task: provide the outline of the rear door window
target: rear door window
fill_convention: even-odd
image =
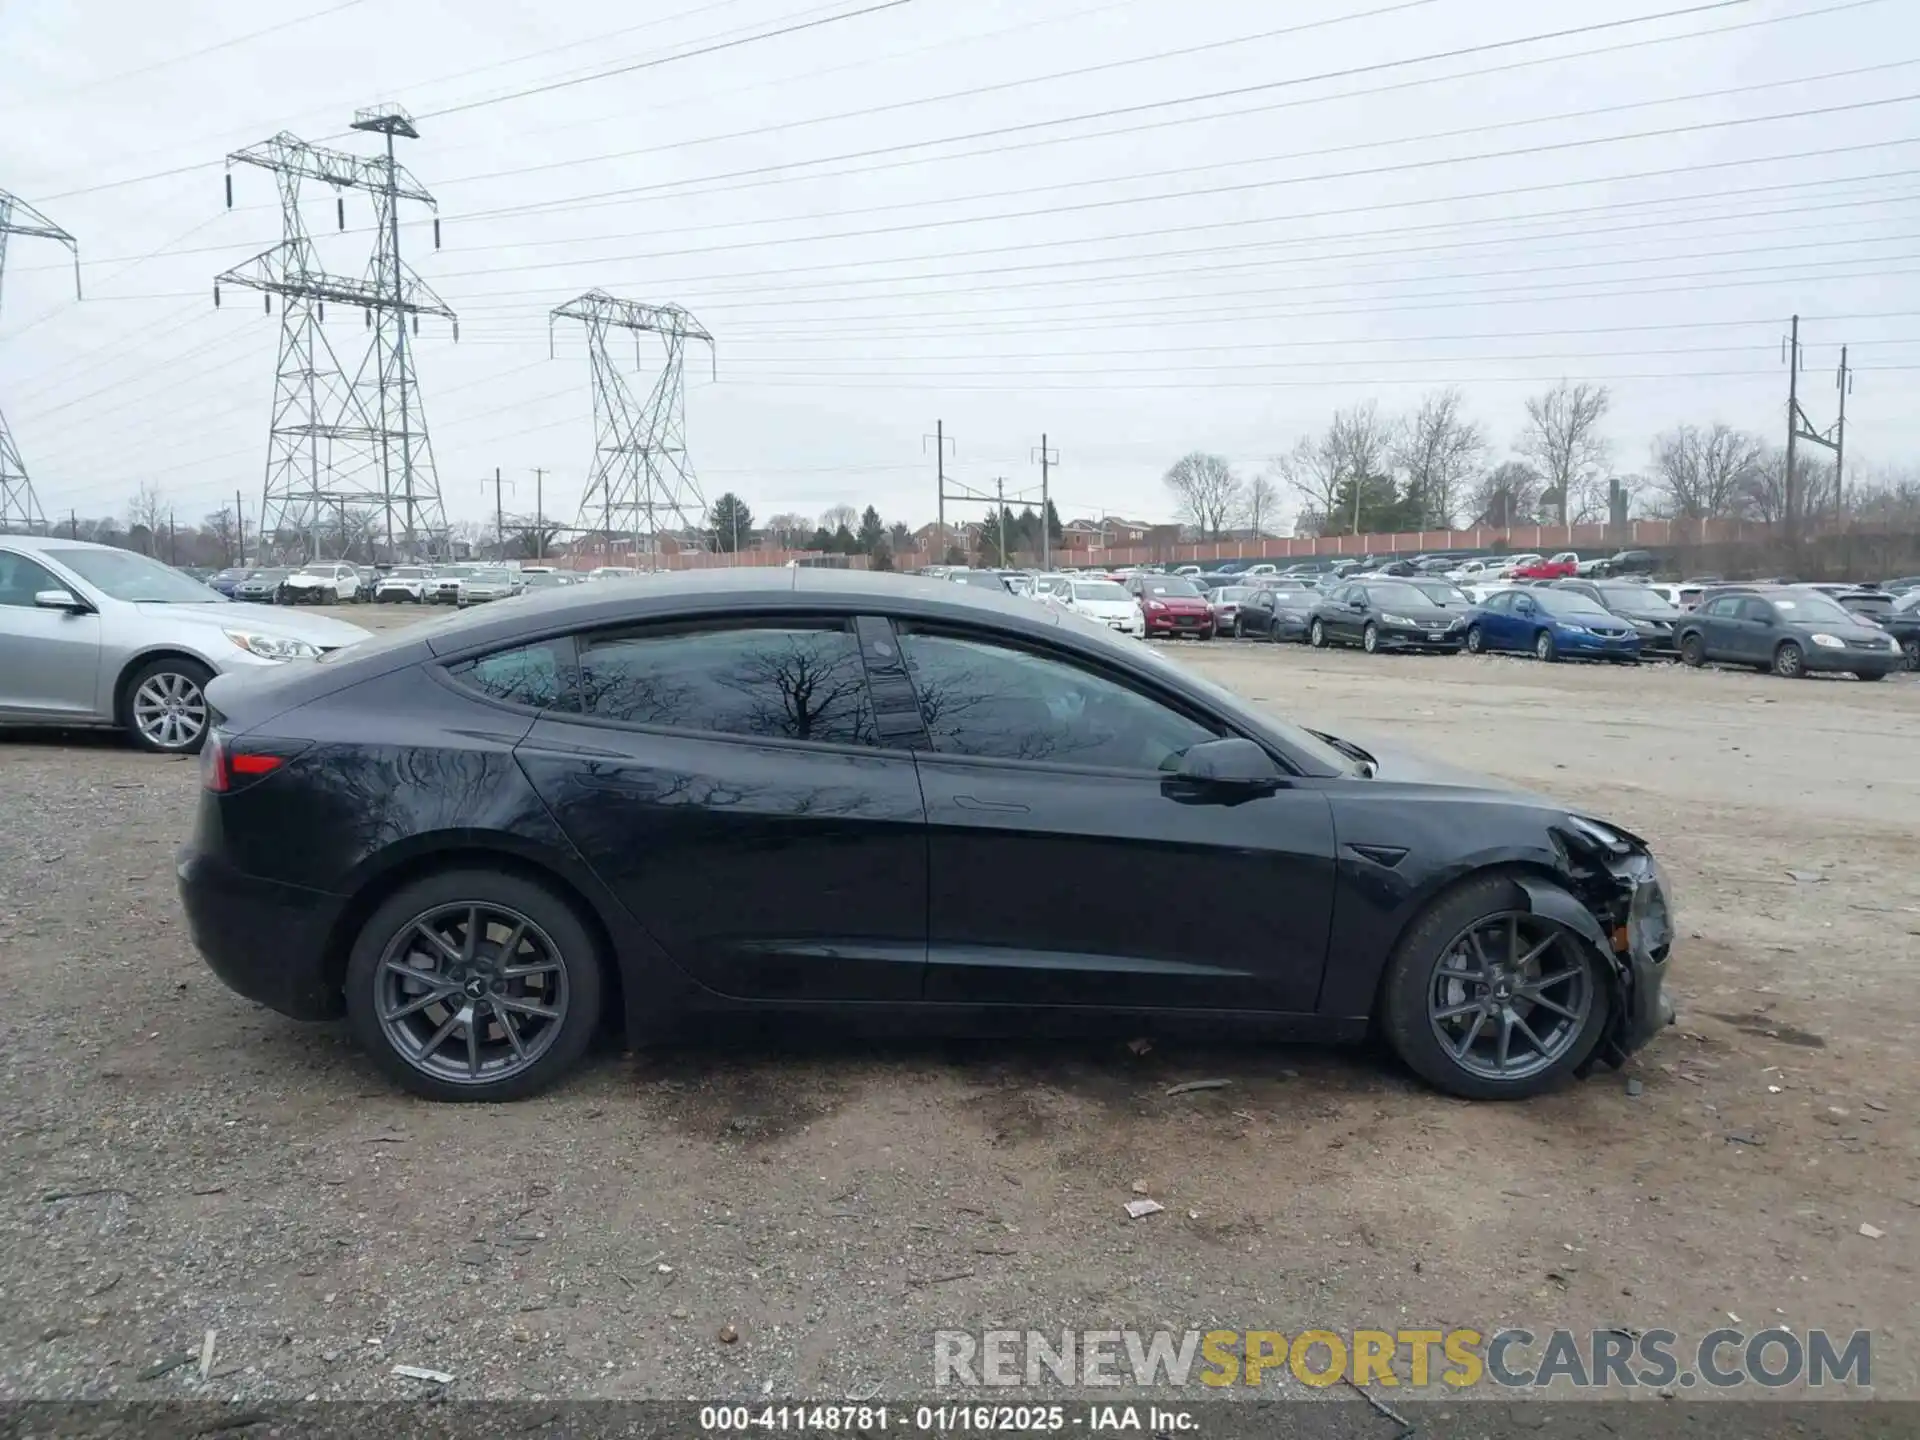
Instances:
[[[580,708],[587,716],[624,724],[774,740],[856,745],[877,743],[864,666],[854,633],[840,622],[809,623],[784,621],[682,629],[589,634],[579,637]]]

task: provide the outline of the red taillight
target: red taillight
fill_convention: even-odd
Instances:
[[[281,768],[289,757],[285,755],[260,752],[234,752],[220,731],[216,730],[209,734],[201,752],[201,770],[204,789],[214,793],[227,793],[236,788],[236,784],[256,780]],[[305,749],[304,742],[296,748]]]

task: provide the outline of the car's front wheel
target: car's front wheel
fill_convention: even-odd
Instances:
[[[345,1005],[353,1034],[381,1068],[401,1085],[427,1098],[460,1101],[503,1101],[523,1098],[556,1083],[577,1065],[591,1040],[602,1005],[602,956],[573,906],[544,886],[514,873],[463,868],[428,876],[404,886],[373,913],[354,942],[345,974]]]
[[[1496,875],[1462,885],[1441,898],[1414,923],[1394,951],[1384,982],[1380,1019],[1385,1038],[1403,1061],[1431,1085],[1467,1099],[1523,1099],[1559,1085],[1589,1057],[1606,1024],[1611,999],[1600,963],[1586,944],[1554,922],[1531,912],[1525,891],[1508,878]]]
[[[1797,642],[1789,640],[1781,643],[1774,653],[1772,669],[1775,673],[1785,678],[1804,678],[1807,674],[1804,653]]]
[[[1557,647],[1552,632],[1542,629],[1536,636],[1534,646],[1535,657],[1542,662],[1551,663],[1557,660]]]
[[[1243,620],[1236,615],[1232,629],[1232,639],[1241,640],[1247,638]]]
[[[1697,632],[1689,632],[1682,636],[1679,645],[1679,655],[1682,663],[1690,667],[1698,668],[1704,664],[1706,659],[1703,637]]]
[[[1362,645],[1365,652],[1369,654],[1377,654],[1379,647],[1379,636],[1377,628],[1373,623],[1369,622],[1363,630]]]
[[[182,657],[162,657],[144,665],[129,678],[124,690],[119,720],[122,727],[137,747],[154,753],[190,754],[199,752],[208,728],[208,711],[204,690],[213,672],[200,662]]]
[[[1920,671],[1920,637],[1910,637],[1903,642],[1904,668],[1909,671]]]

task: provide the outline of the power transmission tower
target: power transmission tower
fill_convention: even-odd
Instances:
[[[346,507],[375,511],[384,528],[389,556],[439,554],[445,549],[446,520],[408,341],[422,314],[447,318],[458,338],[456,315],[400,258],[398,212],[403,199],[435,207],[434,197],[394,158],[394,137],[418,138],[410,118],[396,105],[358,110],[351,128],[386,136],[385,155],[370,157],[313,146],[287,133],[228,156],[228,162],[257,166],[275,174],[282,206],[283,240],[278,246],[216,277],[215,304],[224,283],[262,291],[269,314],[276,294],[282,298],[282,330],[260,528],[263,546],[297,534],[308,559],[318,556],[323,518]],[[328,272],[320,259],[300,206],[303,180],[321,181],[335,190],[337,226],[346,230],[344,191],[363,190],[373,197],[377,242],[360,278]],[[324,329],[326,303],[361,311],[370,340],[350,373]],[[230,173],[225,191],[230,209],[234,194]]]
[[[644,541],[648,569],[658,567],[660,522],[674,524],[683,545],[693,536],[705,547],[707,507],[686,454],[684,354],[691,340],[707,344],[717,373],[713,336],[684,309],[675,305],[657,306],[619,299],[595,289],[550,312],[550,356],[553,321],[564,318],[582,321],[587,328],[596,437],[594,460],[583,496],[576,528],[586,533],[597,529],[610,553],[616,532]],[[640,368],[640,333],[659,334],[664,350],[663,365],[645,401],[638,404],[610,354],[609,337],[616,329],[634,332],[636,368]]]
[[[46,526],[45,517],[7,423],[4,410],[0,408],[0,533],[18,528],[31,533]],[[77,240],[38,211],[9,192],[0,189],[0,295],[4,294],[4,270],[9,238],[14,235],[53,240],[68,247],[74,258],[77,299],[81,293]]]
[[[1837,520],[1844,514],[1843,473],[1845,436],[1845,403],[1853,385],[1846,347],[1842,348],[1836,382],[1839,393],[1839,415],[1834,425],[1823,431],[1815,428],[1799,402],[1797,380],[1802,366],[1798,316],[1794,315],[1790,334],[1783,343],[1783,355],[1789,363],[1788,432],[1784,464],[1782,516],[1789,542],[1798,538],[1799,520],[1798,444],[1804,441],[1834,452],[1834,513]],[[1814,511],[1811,502],[1805,507],[1810,517]]]

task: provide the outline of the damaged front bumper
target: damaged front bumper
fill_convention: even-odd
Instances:
[[[1576,894],[1544,880],[1520,879],[1533,911],[1555,921],[1588,943],[1612,981],[1608,1026],[1583,1071],[1599,1060],[1616,1069],[1676,1018],[1675,1008],[1664,987],[1674,939],[1671,890],[1660,864],[1639,841],[1607,828],[1583,826],[1566,836]]]

